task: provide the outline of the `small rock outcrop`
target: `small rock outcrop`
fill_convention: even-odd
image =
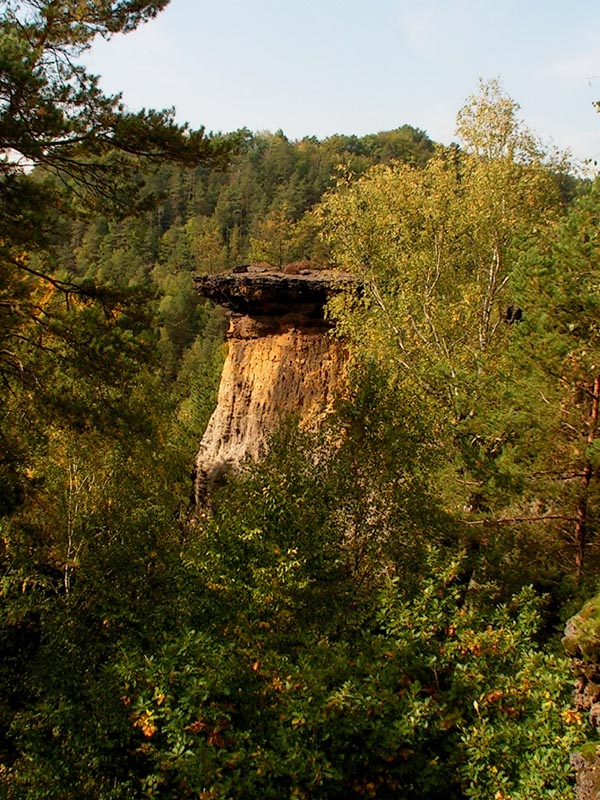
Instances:
[[[201,441],[195,464],[194,496],[197,506],[205,505],[211,492],[229,470],[238,468],[248,459],[257,460],[264,451],[269,438],[285,416],[294,415],[304,424],[316,422],[332,405],[344,382],[347,352],[342,343],[331,335],[331,326],[325,318],[325,306],[331,296],[347,289],[355,283],[349,274],[328,270],[281,271],[245,266],[224,274],[195,277],[195,287],[199,294],[228,309],[231,315],[227,336],[228,352],[223,368],[216,407]]]
[[[586,715],[592,729],[600,730],[600,595],[587,602],[579,613],[570,619],[566,626],[563,645],[570,659],[575,679],[574,705],[580,713]],[[597,800],[600,796],[600,746],[592,740],[589,744],[571,756],[571,761],[577,775],[576,800]]]

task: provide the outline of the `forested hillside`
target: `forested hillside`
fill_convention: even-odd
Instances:
[[[497,82],[482,83],[457,116],[457,145],[442,147],[409,125],[363,137],[288,140],[282,131],[212,135],[177,126],[169,112],[130,113],[76,63],[94,37],[133,28],[165,7],[166,0],[114,2],[34,0],[0,4],[0,151],[11,155],[0,161],[0,781],[3,797],[16,799],[361,798],[538,800],[574,797],[573,751],[596,752],[595,732],[571,702],[572,674],[559,642],[566,621],[596,591],[599,578],[600,188],[571,176],[566,158],[547,151],[519,120],[518,107]],[[211,513],[193,513],[189,475],[200,436],[212,410],[223,357],[224,314],[193,294],[192,276],[252,261],[280,268],[290,262],[351,271],[363,289],[331,301],[332,334],[343,338],[351,352],[350,392],[318,431],[299,430],[293,419],[284,421],[264,460],[236,476],[213,499]]]
[[[397,130],[364,137],[336,136],[321,142],[311,137],[293,143],[282,134],[240,132],[238,146],[226,169],[203,164],[191,170],[163,163],[153,175],[144,175],[144,190],[161,199],[154,208],[141,216],[117,221],[98,216],[76,225],[63,254],[64,268],[74,275],[120,286],[142,286],[151,289],[160,298],[158,312],[162,324],[159,348],[165,370],[173,375],[178,371],[181,357],[207,322],[192,289],[191,274],[217,272],[248,261],[265,262],[276,268],[294,261],[310,261],[315,268],[327,264],[328,251],[319,238],[315,221],[307,214],[342,171],[357,176],[376,163],[389,163],[395,159],[422,166],[435,148],[425,134],[406,125]]]

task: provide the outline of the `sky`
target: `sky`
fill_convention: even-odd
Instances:
[[[107,93],[121,92],[129,109],[176,107],[177,121],[223,133],[245,127],[253,131],[283,131],[290,139],[339,133],[363,135],[409,124],[426,131],[433,140],[447,144],[455,140],[455,116],[482,79],[499,78],[506,93],[519,103],[521,118],[547,145],[570,150],[576,162],[600,161],[600,115],[592,104],[600,98],[600,1],[592,0],[334,0],[196,0],[172,0],[166,10],[134,32],[96,43],[85,59]]]

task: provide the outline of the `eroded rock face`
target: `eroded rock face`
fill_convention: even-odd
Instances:
[[[285,416],[293,414],[304,424],[314,424],[332,405],[344,385],[347,352],[341,343],[331,335],[330,326],[324,318],[324,307],[331,294],[345,290],[352,281],[348,275],[331,271],[310,271],[294,274],[249,268],[239,272],[195,278],[197,292],[230,310],[232,316],[227,336],[228,352],[223,369],[216,407],[201,441],[195,467],[195,501],[198,506],[204,506],[212,490],[229,470],[238,468],[247,459],[257,459],[263,453],[269,438]]]

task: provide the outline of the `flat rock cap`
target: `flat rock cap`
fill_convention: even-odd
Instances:
[[[360,284],[350,273],[333,270],[311,270],[305,269],[295,274],[274,270],[261,270],[248,266],[236,268],[224,274],[194,276],[195,288],[198,294],[236,313],[252,316],[282,316],[291,312],[299,312],[309,317],[322,317],[326,303],[334,295]]]

